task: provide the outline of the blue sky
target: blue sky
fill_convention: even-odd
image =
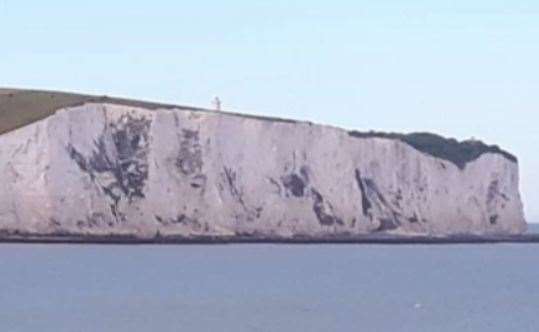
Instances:
[[[207,0],[185,3],[178,1],[93,1],[89,2],[0,0],[0,86],[53,89],[122,96],[207,107],[213,95],[220,95],[226,108],[245,112],[303,119],[350,128],[406,132],[431,131],[462,139],[474,137],[499,145],[518,155],[521,167],[521,187],[528,221],[539,221],[539,161],[539,92],[539,1],[395,1],[232,1],[217,3]]]

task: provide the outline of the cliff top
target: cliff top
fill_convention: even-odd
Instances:
[[[171,105],[103,96],[94,96],[72,93],[31,90],[9,89],[0,89],[0,134],[8,132],[45,118],[53,114],[56,110],[67,107],[72,107],[92,102],[117,104],[151,109],[164,108],[177,108],[195,110],[197,108]]]
[[[107,103],[152,109],[165,108],[171,108],[206,112],[210,112],[207,109],[158,103],[105,96],[95,96],[72,93],[48,91],[13,89],[0,89],[0,135],[48,117],[58,109],[77,106],[87,103]],[[398,140],[408,144],[421,152],[452,162],[460,168],[464,168],[467,162],[474,160],[484,153],[498,153],[517,163],[517,157],[501,149],[495,145],[487,145],[479,141],[459,141],[428,133],[399,134],[393,133],[349,131],[349,135],[354,137],[365,138],[377,137]],[[261,120],[294,123],[298,122],[293,120],[234,113],[222,112],[226,114],[251,118]]]
[[[503,150],[496,145],[487,145],[480,141],[476,140],[466,140],[460,142],[452,138],[447,138],[431,133],[418,133],[404,134],[376,132],[366,132],[350,131],[349,135],[354,137],[365,138],[377,137],[381,138],[396,139],[408,144],[421,152],[426,153],[435,157],[447,160],[453,163],[463,170],[467,163],[476,159],[485,153],[498,153],[510,160],[516,162],[518,161],[516,157],[508,152]]]
[[[55,113],[58,109],[78,106],[87,103],[105,103],[137,107],[149,109],[179,109],[206,112],[213,112],[207,109],[194,107],[167,104],[113,97],[105,96],[96,96],[73,93],[49,91],[14,89],[4,89],[0,88],[0,135],[7,132],[11,131],[48,117]],[[255,119],[276,121],[283,122],[297,122],[292,120],[259,116],[226,112],[222,112],[228,114],[247,117]]]

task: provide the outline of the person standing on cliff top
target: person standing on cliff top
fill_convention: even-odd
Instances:
[[[213,100],[212,103],[214,107],[215,110],[217,111],[221,111],[222,104],[220,98],[216,96]]]

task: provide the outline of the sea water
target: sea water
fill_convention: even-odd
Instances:
[[[539,244],[401,245],[270,245],[266,244],[222,245],[154,245],[130,246],[108,245],[55,245],[1,244],[0,252],[0,331],[12,332],[135,331],[430,331],[539,331]]]

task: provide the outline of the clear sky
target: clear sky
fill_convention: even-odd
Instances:
[[[519,156],[521,169],[521,187],[528,221],[539,221],[539,67],[539,4],[538,0],[376,1],[291,1],[180,1],[46,1],[0,0],[0,86],[67,90],[128,97],[207,107],[213,96],[220,95],[225,108],[252,113],[303,119],[350,128],[406,132],[430,131],[461,139],[475,137],[500,146]]]

